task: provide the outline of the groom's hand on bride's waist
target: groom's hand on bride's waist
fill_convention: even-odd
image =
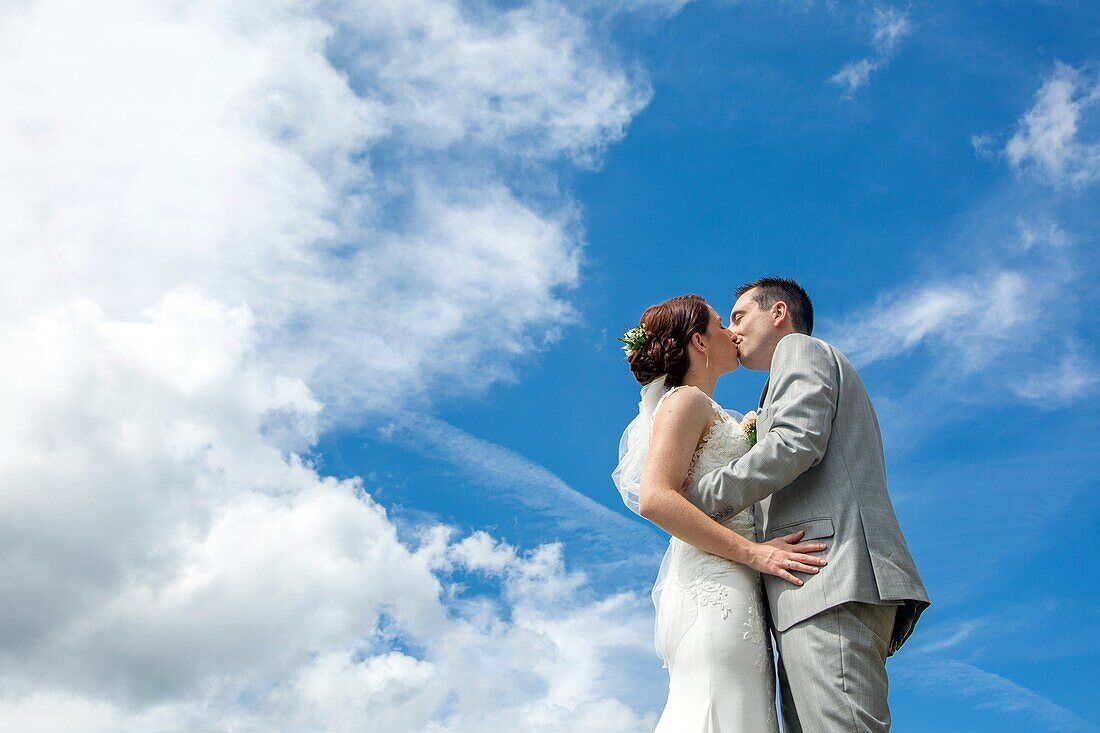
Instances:
[[[805,531],[799,531],[761,543],[755,543],[748,564],[759,572],[779,577],[797,586],[802,586],[805,582],[792,573],[817,574],[828,562],[823,558],[810,554],[824,551],[827,546],[820,542],[799,543]]]

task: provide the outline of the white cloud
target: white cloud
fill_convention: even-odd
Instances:
[[[577,213],[538,164],[563,157],[593,165],[649,97],[646,85],[603,59],[600,42],[558,3],[538,3],[506,11],[472,10],[449,0],[411,3],[343,3],[324,16],[311,5],[193,2],[174,7],[121,2],[96,7],[44,1],[8,7],[0,17],[0,31],[6,39],[0,93],[19,102],[0,109],[0,233],[20,277],[0,298],[5,314],[24,315],[42,304],[87,296],[111,315],[133,316],[176,287],[190,284],[253,309],[265,348],[309,381],[334,415],[393,405],[395,396],[424,397],[429,388],[480,387],[509,375],[514,356],[545,343],[572,314],[561,294],[576,284],[582,238]],[[519,165],[532,184],[525,189],[510,172]],[[448,359],[439,359],[434,344],[449,342]]]
[[[1020,119],[1015,133],[1005,146],[1005,155],[1017,171],[1031,173],[1043,181],[1055,185],[1084,186],[1100,177],[1100,143],[1081,140],[1078,134],[1086,113],[1100,98],[1100,84],[1084,72],[1062,63],[1057,63],[1053,72],[1036,94],[1034,105]]]
[[[865,58],[850,62],[843,67],[830,77],[830,81],[844,87],[851,93],[864,86],[869,82],[871,74],[882,67],[881,61]]]
[[[1077,313],[1088,266],[1078,247],[1082,238],[1064,227],[1061,218],[1075,220],[1074,208],[1053,204],[1043,196],[1006,189],[975,209],[956,235],[949,250],[968,253],[951,272],[940,267],[918,282],[879,295],[876,303],[829,326],[829,335],[859,363],[868,364],[888,359],[913,358],[920,347],[929,377],[922,381],[918,391],[887,410],[929,416],[933,410],[927,403],[945,404],[941,397],[923,395],[929,390],[938,395],[946,389],[973,401],[1008,396],[1043,406],[1067,405],[1090,392],[1100,379],[1094,353],[1084,347]],[[1004,151],[1018,171],[1027,171],[1054,185],[1083,185],[1100,173],[1100,146],[1079,140],[1078,129],[1090,104],[1100,97],[1100,88],[1078,70],[1060,63],[1036,96],[1035,104],[1024,116]],[[997,142],[989,134],[973,135],[970,142],[980,156],[990,156]]]
[[[979,158],[988,160],[997,156],[998,154],[995,149],[997,141],[991,134],[975,134],[970,137],[970,142],[976,154]]]
[[[652,14],[663,18],[667,18],[675,15],[692,0],[589,0],[588,5],[600,8],[610,15],[618,13],[629,13]]]
[[[970,253],[969,261],[987,261],[986,265],[968,264],[969,272],[937,267],[920,280],[880,293],[873,302],[822,327],[825,335],[861,367],[896,358],[920,365],[915,372],[922,375],[903,403],[889,408],[927,417],[948,405],[958,405],[961,398],[970,401],[1021,399],[1042,406],[1066,405],[1088,392],[1100,376],[1091,356],[1078,345],[1080,324],[1073,304],[1082,282],[1080,269],[1073,266],[1075,238],[1049,215],[1019,214],[1009,221],[1003,212],[1021,210],[1014,202],[1000,198],[978,212],[979,223],[962,229],[950,249]]]
[[[1026,251],[1038,247],[1051,247],[1057,249],[1063,249],[1073,244],[1073,238],[1055,221],[1046,216],[1033,221],[1021,216],[1015,220],[1019,231],[1021,246]]]
[[[1002,676],[960,661],[922,659],[908,662],[900,671],[907,681],[933,694],[974,700],[977,707],[1002,713],[1018,713],[1026,716],[1045,728],[1055,730],[1094,732],[1098,730],[1096,726],[1048,698]]]
[[[953,648],[972,638],[974,634],[982,628],[982,622],[977,620],[970,620],[958,625],[954,624],[950,634],[942,634],[937,639],[933,634],[931,641],[915,644],[913,649],[906,650],[912,655],[921,655]],[[931,635],[926,633],[926,637]]]
[[[361,481],[325,478],[299,457],[333,421],[426,406],[431,395],[478,390],[509,376],[516,361],[548,340],[573,316],[565,294],[578,280],[583,237],[575,207],[557,190],[553,167],[564,161],[593,166],[649,98],[648,86],[608,58],[601,39],[563,4],[547,1],[506,9],[441,0],[336,3],[199,0],[159,4],[122,0],[92,5],[40,0],[0,8],[0,240],[11,276],[0,295],[0,409],[0,680],[0,728],[26,730],[436,730],[642,730],[654,722],[628,704],[627,671],[652,658],[648,598],[599,595],[548,546],[524,555],[479,533],[458,542],[446,528],[426,532],[422,547],[408,546]],[[501,586],[500,596],[472,597],[450,575],[477,572]]]
[[[885,68],[896,53],[903,38],[912,32],[912,24],[907,12],[894,8],[879,6],[874,9],[872,17],[872,34],[871,45],[874,52],[872,56],[854,60],[846,64],[830,77],[829,81],[844,88],[846,96],[851,96],[870,81],[872,74]]]
[[[1056,358],[1056,363],[1025,377],[1014,386],[1014,391],[1021,396],[1035,401],[1066,404],[1084,395],[1091,393],[1095,385],[1100,384],[1100,371],[1094,363],[1087,359],[1071,343],[1065,353]]]
[[[413,421],[383,426],[382,432],[384,436],[433,459],[447,462],[459,468],[480,487],[498,493],[499,499],[521,507],[528,528],[545,523],[558,536],[576,540],[595,554],[612,557],[617,549],[630,545],[637,553],[648,552],[656,563],[664,549],[656,533],[649,525],[616,513],[571,486],[549,470],[508,449],[479,439],[443,421],[419,416]]]
[[[906,354],[919,345],[928,343],[943,357],[949,357],[953,367],[969,371],[979,368],[996,355],[1014,338],[1022,317],[1022,299],[1028,295],[1028,282],[1021,273],[1004,271],[942,282],[935,282],[884,296],[864,312],[830,329],[834,340],[856,363],[865,364]]]
[[[907,13],[896,8],[878,7],[874,10],[873,23],[872,45],[876,53],[887,58],[896,51],[902,39],[912,31],[912,24]]]
[[[565,571],[560,546],[546,546],[524,555],[479,533],[455,542],[451,531],[430,531],[419,550],[400,543],[393,525],[356,480],[329,480],[271,444],[267,426],[276,421],[293,440],[306,440],[316,426],[318,405],[301,382],[269,373],[254,343],[248,311],[227,309],[193,292],[175,293],[139,322],[110,321],[89,304],[62,309],[3,336],[14,357],[3,364],[5,382],[25,374],[19,392],[5,391],[5,412],[21,418],[5,424],[0,467],[0,562],[6,570],[0,609],[0,674],[8,694],[0,701],[0,728],[34,720],[33,730],[61,729],[76,717],[107,730],[239,729],[244,730],[483,730],[505,719],[530,720],[529,730],[550,730],[576,715],[598,729],[613,716],[618,730],[641,730],[652,721],[617,701],[627,665],[652,658],[649,599],[634,595],[595,596],[583,575]],[[464,569],[500,580],[500,599],[471,599],[447,590],[450,572]],[[483,679],[469,680],[472,659],[485,666]],[[415,652],[390,649],[389,638],[403,639]]]
[[[529,157],[555,157],[564,154],[589,163],[605,144],[619,139],[633,115],[648,100],[649,90],[603,60],[582,20],[558,2],[533,3],[484,18],[485,11],[439,0],[415,0],[398,3],[353,2],[343,5],[340,41],[370,50],[350,60],[352,87],[369,89],[373,97],[385,105],[388,120],[420,149],[444,148],[459,143],[487,144],[496,149],[507,143],[509,156],[518,150]]]

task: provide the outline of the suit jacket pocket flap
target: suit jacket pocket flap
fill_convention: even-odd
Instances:
[[[770,540],[802,530],[805,531],[805,535],[801,538],[800,542],[834,536],[834,528],[832,520],[828,518],[817,518],[771,528],[767,532],[766,539]]]

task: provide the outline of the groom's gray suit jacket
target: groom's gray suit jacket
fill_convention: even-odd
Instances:
[[[776,347],[757,420],[758,441],[752,450],[726,467],[705,475],[689,488],[689,499],[718,521],[757,503],[757,540],[764,541],[804,529],[803,541],[820,540],[829,546],[823,554],[829,563],[817,575],[802,575],[806,585],[799,587],[773,575],[764,576],[773,623],[779,632],[834,606],[851,601],[899,605],[889,651],[891,655],[907,639],[929,600],[901,531],[887,490],[884,457],[877,416],[857,371],[840,352],[822,340],[799,334],[785,336]]]

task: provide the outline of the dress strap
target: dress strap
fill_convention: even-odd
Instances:
[[[656,405],[653,412],[654,419],[655,418],[666,398],[678,390],[684,389],[687,385],[681,385],[669,389],[665,394],[661,396]]]
[[[728,412],[715,400],[708,395],[706,395],[720,420],[725,421],[732,420]]]
[[[707,397],[716,413],[716,420],[726,420],[731,419],[722,407],[711,396],[702,393]],[[670,395],[679,390],[687,388],[692,385],[679,385],[668,390],[658,401],[654,409],[653,414],[655,418],[661,407],[665,399]]]

